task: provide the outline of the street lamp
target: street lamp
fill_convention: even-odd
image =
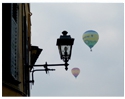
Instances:
[[[69,60],[71,56],[72,48],[72,46],[74,42],[74,38],[71,38],[71,36],[66,34],[69,33],[67,31],[63,31],[62,34],[64,35],[59,36],[61,37],[57,39],[57,44],[56,45],[58,46],[60,57],[65,63],[65,67],[66,65],[65,69],[67,70],[68,68],[67,67],[67,63]]]
[[[62,34],[64,35],[59,36],[61,37],[57,39],[57,41],[56,45],[58,46],[60,57],[65,63],[63,64],[47,64],[47,61],[46,63],[41,65],[42,64],[38,65],[29,65],[30,70],[31,69],[32,75],[32,80],[30,81],[28,81],[34,83],[34,79],[33,74],[35,71],[46,71],[47,74],[49,70],[50,71],[54,71],[56,69],[49,69],[48,66],[65,66],[65,70],[68,70],[68,64],[69,66],[68,62],[71,57],[72,47],[72,46],[74,42],[74,38],[71,38],[71,36],[66,34],[69,33],[67,31],[63,31]],[[34,67],[40,67],[38,66],[42,66],[45,68],[43,69],[34,69],[36,70],[32,69]]]

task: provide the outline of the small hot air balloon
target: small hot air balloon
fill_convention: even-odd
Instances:
[[[75,78],[77,78],[78,74],[79,76],[80,70],[79,68],[78,68],[73,68],[71,71]]]
[[[89,46],[89,47],[92,52],[92,47],[98,42],[99,36],[97,32],[93,30],[89,30],[87,31],[83,34],[82,38],[86,45]]]

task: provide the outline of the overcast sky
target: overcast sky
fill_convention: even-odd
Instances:
[[[49,74],[45,74],[42,70],[34,73],[34,78],[35,82],[31,90],[31,96],[89,96],[124,96],[124,63],[123,65],[124,59],[124,52],[123,54],[124,48],[124,3],[31,3],[31,10],[32,14],[31,18],[32,28],[31,26],[32,38],[32,45],[38,46],[43,49],[36,63],[37,64],[43,64],[46,62],[49,64],[60,64],[64,62],[60,58],[58,49],[56,45],[56,41],[65,29],[71,37],[75,39],[73,47],[72,52],[71,60],[69,60],[69,67],[68,71],[65,71],[64,67],[49,67],[57,71],[50,71]],[[99,39],[96,45],[92,49],[93,51],[91,52],[88,46],[83,42],[82,37],[83,33],[88,30],[95,30],[99,35]],[[80,68],[80,73],[76,79],[71,73],[71,69],[75,67]],[[44,67],[37,67],[34,69],[41,69]]]

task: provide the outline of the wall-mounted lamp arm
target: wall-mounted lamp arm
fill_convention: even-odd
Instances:
[[[44,64],[33,65],[29,65],[29,69],[31,67],[41,67],[41,66],[45,68],[46,69],[36,69],[31,71],[32,73],[32,80],[28,81],[34,84],[34,76],[33,75],[35,71],[45,71],[47,75],[48,71],[55,71],[55,69],[49,69],[48,66],[65,66],[65,70],[68,70],[68,65],[69,65],[66,60],[64,64],[47,64],[47,62]]]

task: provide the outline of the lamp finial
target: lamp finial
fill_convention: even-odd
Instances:
[[[63,31],[62,33],[63,35],[67,35],[68,32],[67,31]]]

